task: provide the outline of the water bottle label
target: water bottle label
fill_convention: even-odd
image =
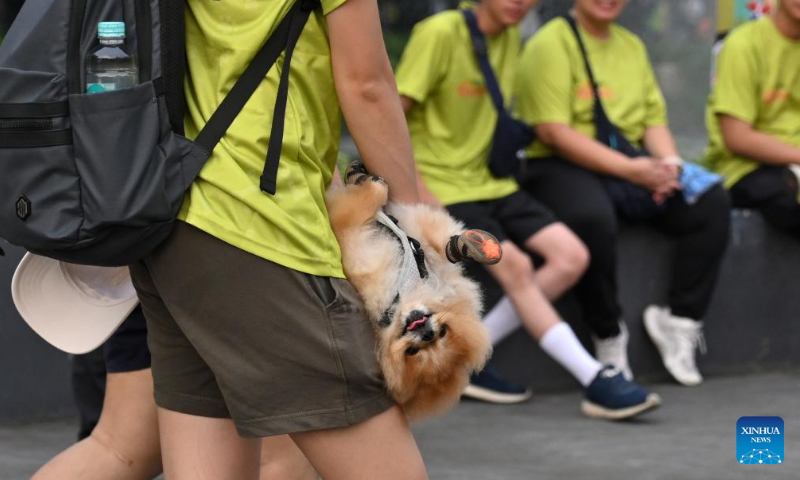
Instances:
[[[108,91],[112,91],[116,89],[116,85],[112,83],[102,84],[94,83],[89,85],[86,92],[90,94],[95,93],[100,93]]]

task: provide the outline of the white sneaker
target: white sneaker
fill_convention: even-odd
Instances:
[[[651,305],[644,310],[644,324],[647,332],[661,354],[664,365],[670,374],[680,383],[687,386],[694,386],[702,383],[703,379],[696,365],[695,358],[695,350],[699,347],[702,353],[706,352],[705,340],[702,331],[703,322],[697,322],[691,319],[673,316],[669,309]]]
[[[629,338],[629,333],[625,323],[620,320],[620,334],[614,337],[603,339],[592,336],[595,348],[595,356],[598,362],[604,365],[612,365],[618,368],[622,373],[625,379],[629,381],[633,381],[633,375],[628,360],[627,349]]]

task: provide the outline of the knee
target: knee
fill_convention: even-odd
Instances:
[[[147,479],[155,477],[162,472],[162,463],[160,451],[160,444],[156,436],[148,441],[138,438],[128,438],[124,436],[113,436],[103,432],[99,428],[95,428],[88,440],[94,442],[118,466],[117,470],[125,470],[128,475],[124,478],[136,478]]]
[[[732,203],[729,194],[722,187],[718,185],[704,195],[695,207],[701,209],[705,225],[704,229],[715,239],[717,244],[723,244],[727,243],[730,228]]]
[[[498,265],[501,269],[500,274],[501,278],[501,282],[505,288],[516,288],[534,282],[534,269],[533,262],[528,254],[518,249],[504,249],[502,262]]]
[[[578,236],[585,243],[592,255],[598,255],[598,250],[615,244],[618,228],[616,216],[613,210],[599,209],[587,209],[572,216],[567,223],[567,224]]]
[[[559,274],[563,278],[567,281],[572,284],[576,283],[583,275],[588,267],[591,257],[589,250],[582,242],[576,242],[562,250],[558,255],[552,258],[548,258],[547,261]]]

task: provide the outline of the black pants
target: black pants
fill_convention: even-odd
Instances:
[[[599,175],[559,158],[530,160],[518,177],[521,186],[538,200],[546,205],[581,238],[590,251],[591,261],[586,273],[576,287],[576,292],[586,320],[596,335],[605,338],[619,334],[618,320],[622,315],[617,289],[617,251],[618,219],[612,202]],[[676,257],[668,294],[670,307],[674,315],[696,319],[702,318],[706,311],[717,280],[720,265],[728,239],[730,219],[730,199],[721,186],[716,186],[693,205],[688,205],[680,194],[669,199],[665,211],[649,222],[677,241]]]
[[[90,435],[97,424],[102,410],[106,383],[106,370],[102,346],[86,354],[72,356],[72,385],[73,395],[79,415],[79,424],[78,441],[82,440]]]
[[[730,192],[734,206],[742,208],[753,208],[761,212],[765,219],[779,228],[792,234],[800,240],[800,204],[798,200],[798,183],[797,178],[788,167],[772,166],[763,166],[745,176],[731,188]]]
[[[137,371],[150,368],[151,362],[150,354],[147,344],[147,336],[146,321],[141,307],[137,307],[102,346],[86,354],[72,356],[72,386],[74,398],[79,415],[79,426],[78,441],[88,437],[97,424],[102,410],[106,387],[106,378],[108,373],[121,373]]]

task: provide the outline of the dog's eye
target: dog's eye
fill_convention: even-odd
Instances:
[[[444,338],[448,332],[448,327],[445,325],[443,325],[440,329],[439,333],[439,337],[442,338]]]
[[[411,347],[407,349],[405,353],[409,356],[413,356],[417,354],[419,351],[419,349],[415,347]]]

